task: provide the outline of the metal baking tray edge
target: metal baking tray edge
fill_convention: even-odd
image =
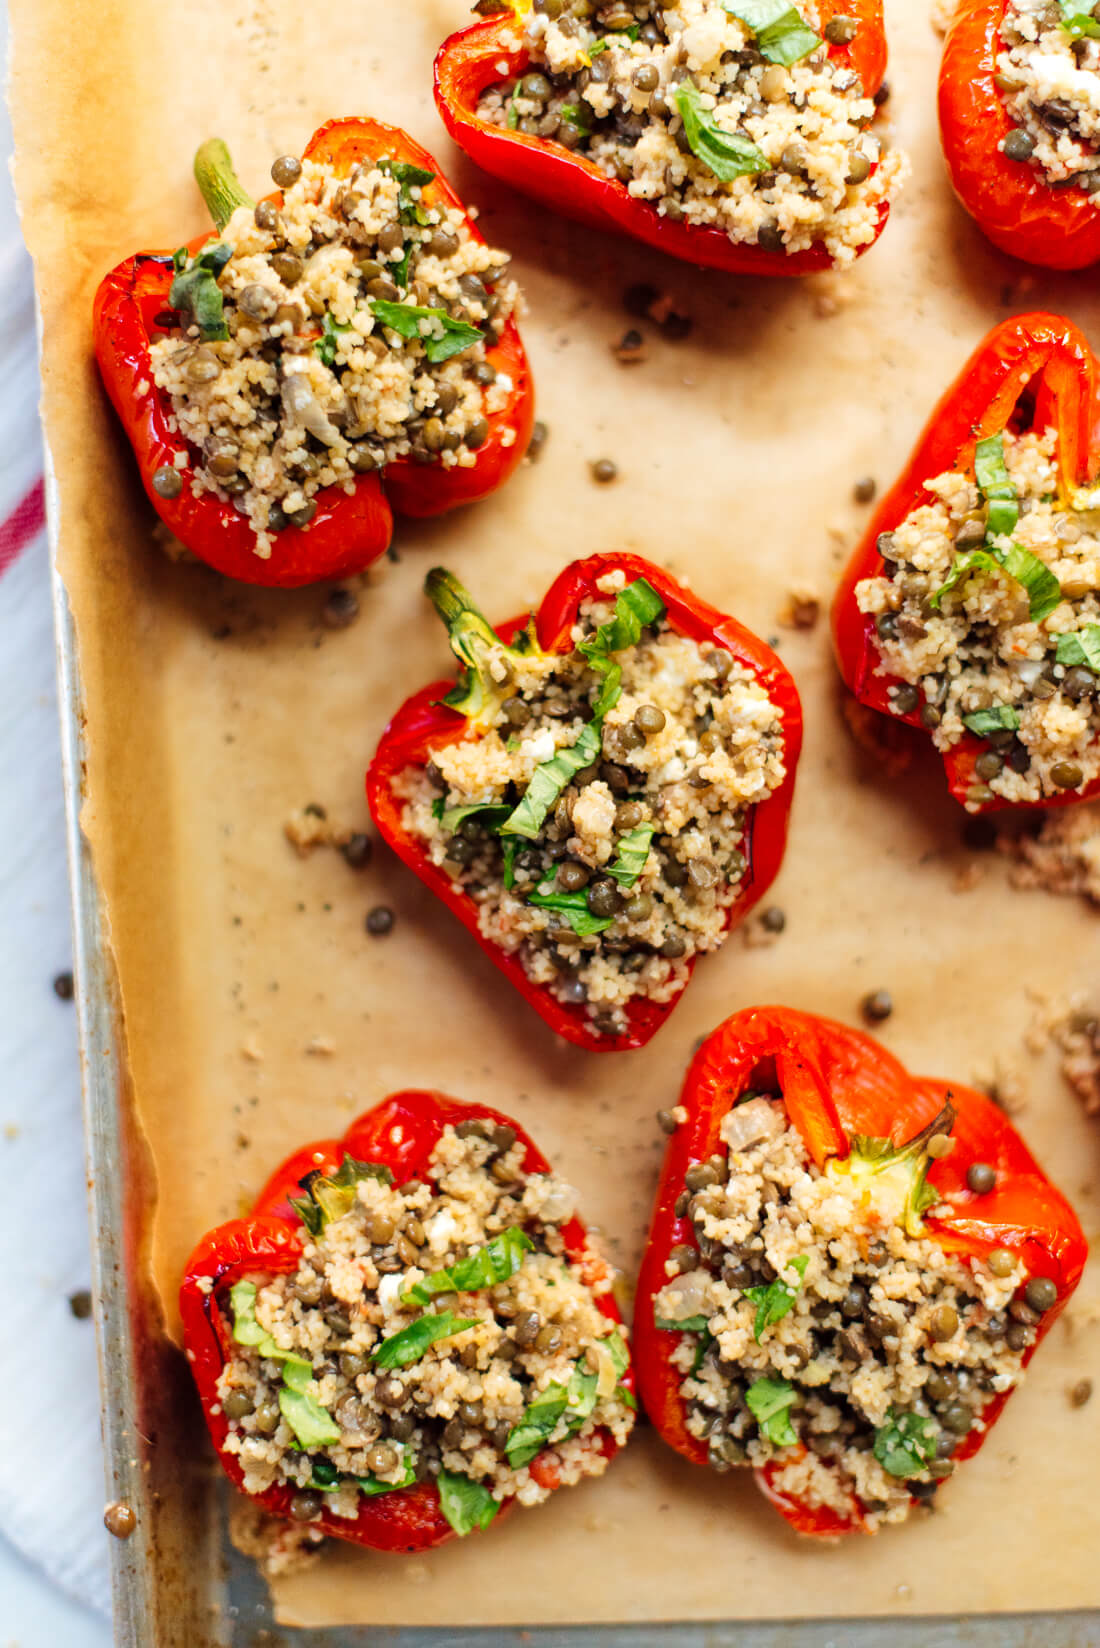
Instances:
[[[166,1340],[141,1254],[156,1191],[131,1097],[117,983],[90,849],[79,822],[84,793],[84,713],[74,623],[57,563],[59,505],[48,445],[45,466],[74,940],[91,1240],[107,1501],[125,1501],[136,1512],[137,1528],[131,1539],[110,1541],[115,1642],[119,1648],[367,1648],[399,1648],[882,1648],[887,1638],[892,1648],[1100,1648],[1100,1610],[1048,1614],[852,1619],[504,1629],[377,1629],[354,1627],[291,1631],[275,1624],[265,1586],[254,1564],[234,1551],[227,1537],[228,1489],[211,1471],[183,1357]]]

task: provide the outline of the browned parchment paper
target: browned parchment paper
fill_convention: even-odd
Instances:
[[[807,583],[826,596],[863,515],[850,498],[856,477],[893,478],[931,404],[986,328],[1014,308],[1066,309],[1100,342],[1095,276],[1045,278],[995,256],[948,197],[933,123],[937,43],[922,0],[890,0],[892,107],[916,174],[881,244],[850,275],[781,286],[700,274],[632,246],[554,222],[473,172],[445,143],[429,94],[432,52],[464,15],[461,0],[314,8],[263,0],[194,0],[174,19],[135,0],[12,0],[18,184],[43,307],[46,427],[59,483],[61,565],[78,624],[90,739],[87,815],[120,975],[136,1099],[159,1179],[150,1256],[172,1332],[178,1271],[197,1236],[241,1208],[282,1155],[405,1084],[435,1085],[511,1109],[555,1157],[627,1270],[638,1255],[659,1152],[652,1112],[673,1098],[694,1039],[740,1005],[777,1000],[852,1020],[866,990],[888,986],[898,1003],[883,1039],[918,1070],[970,1080],[1021,1058],[1033,989],[1065,994],[1097,982],[1097,915],[1075,901],[1010,892],[997,862],[970,891],[958,891],[960,818],[934,761],[892,783],[844,732],[825,628],[798,636],[775,623],[790,587]],[[444,640],[419,591],[427,567],[445,557],[498,618],[534,601],[567,558],[619,545],[652,556],[780,644],[805,696],[807,743],[787,865],[776,892],[789,926],[771,949],[747,949],[738,936],[700,970],[680,1009],[647,1051],[587,1056],[560,1046],[419,886],[382,853],[361,877],[326,850],[300,861],[281,834],[288,813],[314,800],[342,825],[363,824],[362,773],[383,722],[405,694],[442,670]],[[132,249],[176,246],[204,222],[189,167],[198,140],[220,132],[258,193],[273,155],[300,148],[322,118],[360,111],[403,124],[441,156],[497,241],[513,249],[531,308],[525,331],[551,436],[543,458],[483,507],[397,534],[399,557],[364,579],[362,621],[339,635],[319,626],[323,591],[258,594],[161,558],[125,445],[94,377],[89,304],[99,275]],[[1072,1411],[1066,1387],[1098,1366],[1097,1277],[1092,1273],[981,1456],[945,1491],[942,1513],[840,1550],[799,1545],[744,1481],[707,1479],[642,1433],[603,1481],[567,1493],[482,1539],[408,1562],[336,1548],[318,1571],[276,1588],[284,1621],[466,1624],[1042,1609],[1096,1604],[1096,1468],[1100,1402]],[[1048,1064],[1025,1059],[1024,1131],[1095,1233],[1098,1140]],[[626,369],[610,353],[626,324],[620,292],[641,278],[667,289],[696,323],[686,343],[651,337],[648,361]],[[396,932],[382,943],[364,935],[364,912],[380,900],[396,907]],[[608,454],[621,466],[617,485],[593,487],[586,462]]]

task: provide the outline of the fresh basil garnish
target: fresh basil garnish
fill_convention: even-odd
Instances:
[[[791,1421],[790,1410],[796,1395],[794,1388],[787,1380],[762,1378],[753,1383],[746,1393],[746,1402],[757,1421],[762,1437],[780,1447],[794,1444],[798,1439]]]
[[[754,1328],[754,1336],[758,1343],[764,1331],[784,1318],[792,1309],[808,1265],[808,1256],[800,1255],[789,1262],[783,1273],[766,1286],[753,1287],[744,1290],[744,1297],[757,1306]],[[793,1271],[797,1273],[798,1281],[792,1284],[785,1279],[786,1272]]]
[[[607,874],[628,890],[633,887],[645,866],[656,825],[651,822],[639,825],[622,836],[619,842],[616,857],[607,867]]]
[[[416,1480],[415,1470],[406,1450],[402,1448],[402,1458],[405,1468],[402,1478],[396,1483],[379,1480],[372,1476],[356,1479],[360,1488],[366,1497],[371,1497],[401,1489],[415,1484]]]
[[[527,903],[537,908],[553,911],[564,915],[571,929],[580,937],[598,936],[612,926],[614,918],[597,916],[588,908],[587,897],[584,891],[566,892],[553,891],[553,882],[547,884],[551,890],[545,892],[541,887],[527,893]]]
[[[789,66],[807,56],[822,43],[821,38],[805,22],[796,8],[786,0],[723,0],[724,9],[748,28],[754,37],[757,49],[768,62]]]
[[[582,104],[564,104],[560,112],[561,120],[571,126],[583,136],[591,136],[592,128],[590,111]]]
[[[504,863],[503,874],[503,884],[506,890],[513,890],[515,883],[515,860],[520,847],[519,839],[515,837],[502,837],[501,842]]]
[[[298,1215],[309,1234],[316,1238],[320,1237],[329,1223],[348,1214],[357,1201],[356,1186],[363,1180],[374,1179],[386,1184],[393,1184],[393,1172],[383,1164],[359,1161],[345,1153],[341,1166],[328,1176],[315,1169],[298,1182],[307,1193],[304,1198],[289,1198],[290,1205]]]
[[[709,1318],[701,1314],[678,1320],[655,1317],[655,1325],[660,1330],[674,1332],[702,1332],[708,1330]]]
[[[494,830],[507,819],[512,810],[508,803],[482,802],[466,804],[446,810],[441,801],[433,804],[433,811],[439,806],[436,815],[447,831],[453,833],[469,818],[478,817],[483,826],[490,830]]]
[[[1017,731],[1021,722],[1018,712],[1010,706],[995,706],[988,709],[976,711],[962,716],[963,723],[972,732],[979,736],[987,737],[992,733],[1000,731]]]
[[[696,157],[721,181],[730,182],[741,176],[758,174],[771,169],[771,164],[763,151],[744,134],[727,131],[719,125],[713,114],[702,105],[702,93],[691,81],[685,80],[675,91],[674,100],[681,116],[689,145]]]
[[[404,1305],[427,1305],[435,1294],[452,1292],[461,1293],[479,1290],[506,1281],[520,1269],[526,1254],[534,1249],[534,1243],[520,1226],[512,1226],[450,1267],[431,1273],[400,1295]]]
[[[458,1318],[450,1311],[420,1316],[404,1329],[382,1341],[371,1354],[375,1365],[384,1369],[405,1367],[421,1359],[431,1345],[477,1325],[477,1319]]]
[[[1031,621],[1039,622],[1056,608],[1063,596],[1058,580],[1042,560],[1015,542],[999,548],[991,540],[1010,536],[1020,519],[1017,489],[1010,479],[1004,457],[1004,437],[1001,433],[978,441],[975,451],[975,478],[988,507],[985,547],[957,556],[946,581],[930,598],[931,608],[939,610],[943,598],[973,571],[1001,569],[1027,590]]]
[[[213,241],[207,243],[189,263],[186,248],[180,248],[173,255],[174,276],[169,293],[169,303],[172,309],[190,314],[193,323],[198,326],[202,339],[207,342],[228,340],[230,334],[224,318],[224,299],[217,279],[232,257],[234,249],[225,242]]]
[[[312,1393],[313,1376],[311,1367],[294,1357],[284,1362],[283,1383],[278,1394],[279,1409],[303,1449],[337,1444],[340,1440],[340,1431],[331,1415]]]
[[[888,1473],[896,1477],[906,1478],[916,1475],[936,1456],[937,1427],[932,1419],[911,1412],[897,1413],[890,1409],[886,1424],[877,1430],[873,1450],[874,1456]]]
[[[560,750],[551,758],[535,768],[524,796],[502,826],[503,833],[533,839],[538,836],[547,815],[576,774],[597,761],[602,751],[602,737],[599,723],[591,722],[584,727],[574,745]]]
[[[1028,594],[1030,619],[1037,622],[1049,615],[1059,604],[1062,598],[1061,588],[1056,577],[1040,559],[1012,541],[1005,550],[981,549],[971,551],[957,558],[946,581],[930,598],[930,605],[938,611],[944,596],[953,591],[964,578],[974,571],[1004,571],[1024,588]]]
[[[258,1321],[255,1311],[257,1291],[255,1284],[241,1280],[230,1289],[230,1301],[234,1319],[233,1336],[236,1342],[255,1349],[262,1358],[285,1363],[296,1363],[308,1373],[311,1368],[310,1362],[294,1353],[282,1350]]]
[[[373,299],[369,303],[372,312],[382,325],[407,340],[416,340],[422,343],[427,360],[433,364],[442,363],[482,340],[483,335],[477,327],[454,319],[444,309]],[[442,335],[421,335],[420,324],[425,320],[436,322],[442,329]]]
[[[1060,0],[1061,16],[1059,26],[1073,37],[1100,38],[1100,23],[1094,14],[1094,0]]]
[[[352,330],[351,324],[335,322],[330,311],[325,311],[322,324],[322,336],[314,345],[315,351],[325,365],[331,368],[334,364],[338,344],[339,336]]]
[[[569,1419],[566,1435],[575,1434],[592,1414],[597,1402],[598,1375],[584,1371],[578,1362],[574,1367],[568,1385],[551,1384],[529,1405],[506,1441],[505,1452],[513,1468],[519,1468],[528,1463],[544,1448],[563,1417],[568,1413]]]
[[[441,1509],[446,1519],[461,1538],[477,1530],[487,1530],[499,1510],[499,1503],[486,1487],[461,1474],[440,1470],[436,1480],[439,1492]]]
[[[1078,631],[1060,634],[1057,641],[1056,657],[1058,662],[1067,666],[1083,666],[1100,674],[1100,624],[1088,624]]]
[[[611,655],[639,643],[644,628],[659,621],[667,611],[664,601],[646,579],[638,578],[625,587],[616,597],[613,616],[598,627],[592,638],[579,644],[578,650],[602,679],[601,688],[592,707],[593,720],[602,720],[618,700],[621,690],[621,667]]]
[[[620,41],[636,42],[640,38],[641,25],[633,24],[622,30],[611,31],[595,41],[586,48],[590,60],[601,54]]]

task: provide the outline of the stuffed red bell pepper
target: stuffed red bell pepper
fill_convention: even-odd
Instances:
[[[748,1463],[771,1502],[800,1534],[838,1535],[902,1521],[980,1448],[1031,1357],[1077,1285],[1087,1253],[1074,1211],[1043,1174],[1002,1112],[985,1096],[958,1085],[912,1077],[891,1054],[860,1032],[782,1007],[736,1013],[703,1044],[688,1074],[668,1146],[637,1292],[634,1353],[645,1410],[667,1443],[693,1462],[722,1472]]]
[[[1090,0],[959,0],[945,43],[939,82],[939,108],[943,148],[959,199],[995,245],[1014,256],[1054,269],[1077,269],[1100,260],[1100,17]]]
[[[617,230],[695,264],[744,273],[802,275],[849,263],[878,239],[907,163],[870,130],[887,59],[881,0],[728,0],[722,11],[699,0],[593,4],[582,0],[483,0],[476,10],[500,12],[448,39],[436,60],[436,99],[448,131],[481,167],[552,209],[598,228]]]
[[[983,342],[937,407],[904,474],[882,503],[845,573],[834,606],[834,632],[843,678],[862,703],[927,731],[943,757],[952,794],[973,813],[1015,806],[1058,806],[1100,793],[1100,504],[1096,362],[1082,333],[1062,318],[1035,313],[1003,322]]]
[[[369,806],[384,840],[454,913],[553,1030],[581,1047],[600,1050],[640,1047],[657,1031],[685,988],[698,955],[718,948],[729,929],[772,883],[781,863],[801,737],[801,710],[794,683],[773,652],[736,622],[697,599],[658,567],[627,553],[576,561],[558,577],[535,616],[492,629],[453,576],[437,568],[426,585],[464,669],[459,684],[433,683],[407,701],[384,733],[367,780]]]
[[[95,297],[95,350],[106,386],[136,453],[143,485],[162,519],[189,551],[218,570],[246,582],[292,587],[361,570],[386,551],[394,513],[428,516],[487,495],[507,478],[525,454],[533,424],[532,382],[514,319],[518,290],[506,274],[509,258],[486,245],[430,155],[398,129],[369,120],[340,120],[319,128],[301,158],[281,156],[271,169],[280,192],[254,203],[236,179],[224,144],[215,139],[199,149],[194,172],[217,229],[173,254],[138,254],[106,276]]]
[[[635,1410],[630,1359],[606,1264],[592,1248],[570,1191],[523,1131],[498,1112],[426,1091],[396,1093],[352,1124],[342,1139],[312,1143],[289,1158],[269,1180],[250,1215],[219,1227],[201,1241],[188,1261],[180,1298],[186,1348],[214,1446],[230,1479],[272,1515],[290,1518],[316,1537],[333,1536],[383,1551],[414,1552],[487,1527],[515,1502],[536,1505],[557,1487],[600,1474],[631,1433]]]

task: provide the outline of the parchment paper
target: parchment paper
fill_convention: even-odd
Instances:
[[[1077,901],[1010,892],[996,863],[970,892],[957,891],[961,820],[931,759],[894,782],[845,733],[824,622],[808,636],[776,628],[789,589],[809,583],[825,598],[863,515],[850,496],[859,475],[891,481],[935,398],[988,326],[1013,309],[1064,308],[1100,342],[1095,276],[1047,278],[997,256],[951,201],[932,118],[938,45],[920,0],[890,0],[892,107],[916,174],[881,243],[850,275],[771,285],[697,272],[554,220],[475,173],[444,141],[429,93],[433,50],[465,16],[460,0],[318,9],[264,0],[194,0],[174,19],[135,0],[12,0],[18,183],[42,306],[46,426],[60,485],[61,564],[76,616],[90,727],[86,814],[119,966],[135,1092],[159,1181],[150,1257],[171,1332],[181,1263],[204,1229],[240,1211],[281,1156],[405,1084],[434,1085],[514,1111],[582,1192],[582,1203],[627,1271],[636,1263],[660,1150],[652,1112],[673,1100],[695,1039],[738,1006],[775,1000],[853,1020],[866,990],[888,987],[898,1004],[882,1038],[917,1070],[969,1080],[1019,1056],[1033,988],[1065,993],[1096,982],[1097,916]],[[283,819],[311,800],[348,827],[365,823],[361,776],[383,722],[407,693],[442,671],[446,647],[419,588],[429,566],[445,558],[499,619],[535,601],[566,559],[618,546],[654,557],[779,644],[801,687],[809,726],[789,855],[775,894],[788,928],[771,949],[747,949],[738,936],[703,966],[672,1020],[645,1052],[587,1056],[559,1045],[419,885],[383,853],[358,877],[331,851],[301,861],[282,837]],[[174,247],[204,224],[189,165],[198,141],[220,132],[258,194],[274,154],[299,150],[323,118],[362,111],[404,125],[436,151],[497,242],[513,249],[531,309],[524,328],[551,437],[542,459],[485,506],[397,533],[398,557],[363,580],[363,618],[344,634],[320,627],[324,591],[258,594],[161,557],[126,446],[93,373],[88,319],[95,282],[133,249]],[[422,1560],[381,1559],[336,1547],[317,1571],[276,1587],[286,1623],[525,1623],[1059,1608],[1100,1603],[1095,1550],[1099,1403],[1073,1411],[1066,1389],[1097,1366],[1097,1275],[1091,1274],[980,1458],[960,1472],[935,1516],[836,1549],[800,1545],[742,1477],[708,1478],[642,1432],[604,1479]],[[1033,1063],[1020,1125],[1095,1233],[1097,1141],[1051,1067]],[[647,327],[649,360],[624,368],[610,351],[626,325],[622,288],[648,278],[695,320],[690,339],[672,345]],[[391,938],[369,939],[362,920],[378,901],[398,912]],[[586,465],[604,455],[620,464],[621,480],[597,489]]]

